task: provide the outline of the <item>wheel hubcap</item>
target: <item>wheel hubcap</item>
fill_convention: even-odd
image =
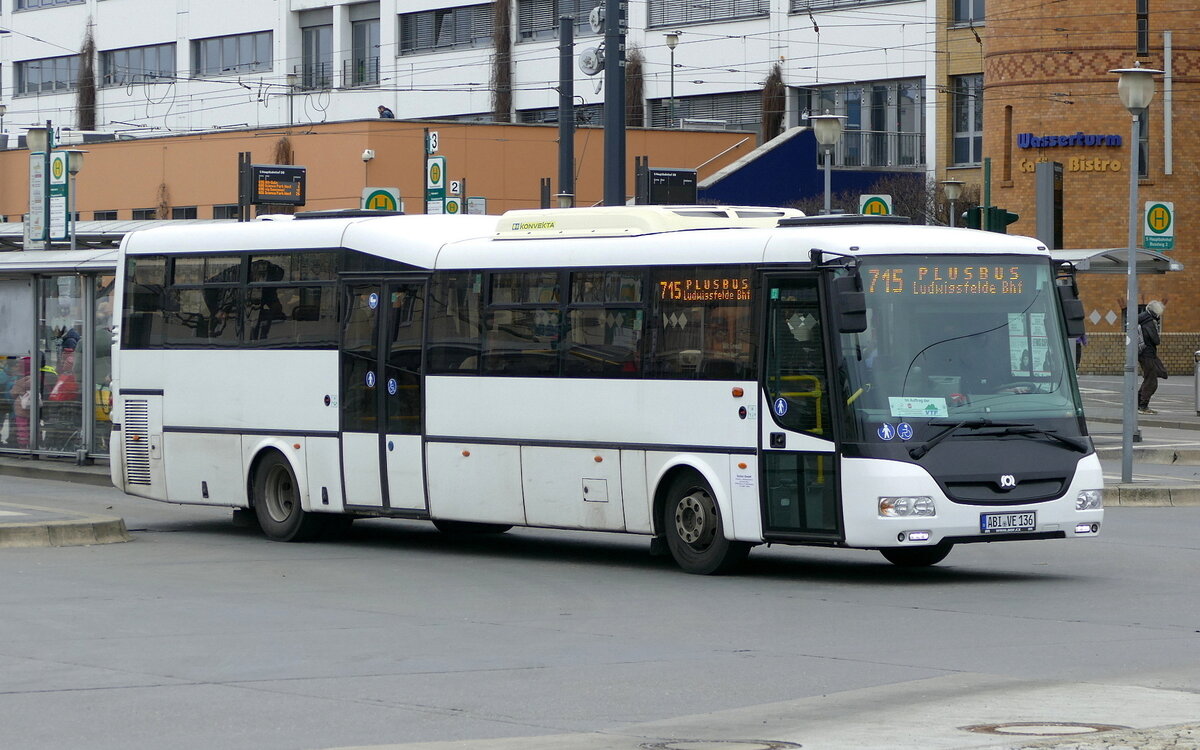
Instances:
[[[282,467],[275,466],[270,470],[265,485],[265,500],[269,514],[275,522],[285,522],[291,515],[295,506],[295,488],[289,472]]]
[[[705,548],[712,540],[716,531],[715,515],[711,497],[703,491],[696,490],[680,499],[675,509],[675,526],[679,537],[686,543],[696,548]]]

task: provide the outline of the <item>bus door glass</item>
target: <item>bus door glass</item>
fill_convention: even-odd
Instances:
[[[819,290],[818,274],[780,276],[770,275],[766,277],[764,407],[770,414],[763,422],[762,450],[766,482],[763,518],[764,533],[837,538],[840,532],[836,485],[837,460],[833,450],[833,422],[831,413],[823,316]]]
[[[423,510],[425,506],[421,453],[421,333],[423,328],[425,280],[356,280],[343,284],[342,356],[341,361],[342,459],[347,505],[354,507],[376,507]]]

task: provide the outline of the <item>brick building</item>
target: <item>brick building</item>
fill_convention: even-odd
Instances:
[[[1192,0],[1129,0],[1104,9],[1084,0],[1071,0],[1034,6],[1013,0],[989,0],[984,35],[984,155],[992,161],[992,202],[1022,216],[1009,232],[1035,234],[1035,167],[1040,160],[1063,164],[1063,248],[1110,248],[1127,246],[1132,119],[1117,95],[1117,77],[1107,71],[1139,64],[1167,72],[1157,80],[1156,94],[1140,136],[1142,150],[1138,202],[1139,223],[1145,201],[1166,201],[1175,203],[1175,248],[1168,253],[1184,264],[1184,272],[1139,277],[1141,302],[1158,298],[1168,302],[1161,353],[1172,372],[1192,372],[1192,353],[1200,348],[1200,310],[1192,303],[1200,289],[1200,218],[1189,208],[1200,185],[1200,133],[1192,124],[1200,97],[1200,7]],[[1121,365],[1121,305],[1126,293],[1125,275],[1082,276],[1080,285],[1088,320],[1089,345],[1085,350],[1083,372],[1119,372]]]

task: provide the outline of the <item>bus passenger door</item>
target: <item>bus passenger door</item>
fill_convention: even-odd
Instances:
[[[355,280],[343,285],[342,349],[341,353],[342,453],[343,482],[347,507],[421,511],[426,510],[421,439],[421,338],[423,326],[425,280],[421,279]]]
[[[765,350],[761,409],[762,476],[766,477],[762,500],[764,537],[786,539],[838,539],[842,533],[833,424],[825,331],[820,294],[820,277],[815,274],[767,274],[764,279]]]

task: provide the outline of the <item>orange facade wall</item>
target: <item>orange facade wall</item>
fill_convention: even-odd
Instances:
[[[85,164],[77,179],[77,208],[83,220],[90,220],[94,211],[118,210],[118,219],[129,219],[134,208],[197,206],[197,218],[212,218],[213,205],[237,203],[237,153],[249,150],[253,163],[276,164],[275,153],[282,139],[288,139],[294,154],[292,163],[307,167],[308,210],[358,207],[363,187],[398,187],[409,213],[422,213],[424,182],[423,145],[425,128],[438,132],[439,154],[447,158],[447,178],[466,180],[467,195],[487,197],[489,214],[540,205],[539,180],[549,177],[557,192],[558,127],[541,125],[502,125],[369,120],[332,123],[300,128],[222,132],[87,144]],[[634,195],[634,156],[649,155],[652,166],[694,168],[708,161],[699,173],[701,179],[751,151],[757,142],[749,133],[646,130],[630,130],[627,134],[626,193]],[[603,128],[577,129],[575,142],[578,206],[600,203],[603,197]],[[0,151],[0,213],[17,222],[28,207],[28,151]],[[375,158],[366,164],[361,157],[365,149],[375,150]]]

